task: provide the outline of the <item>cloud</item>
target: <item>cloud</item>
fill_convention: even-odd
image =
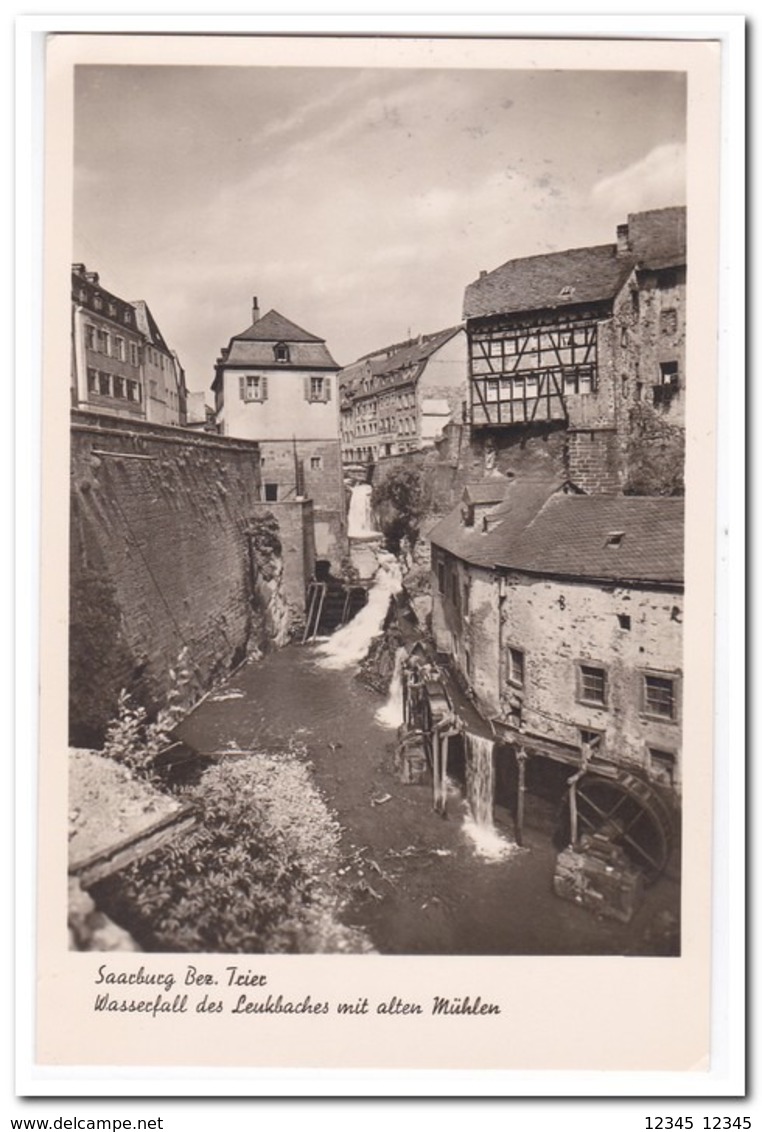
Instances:
[[[662,144],[653,149],[643,158],[623,169],[602,179],[591,189],[594,203],[606,206],[608,210],[622,214],[658,207],[684,203],[685,197],[685,168],[686,156],[684,143]]]

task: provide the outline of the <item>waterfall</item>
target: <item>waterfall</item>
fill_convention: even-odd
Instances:
[[[379,536],[379,532],[374,529],[371,502],[372,486],[367,483],[358,483],[352,489],[347,516],[348,532],[348,537],[361,539]]]
[[[399,728],[404,720],[403,684],[402,677],[403,665],[408,652],[403,646],[399,646],[396,651],[393,671],[389,689],[388,701],[375,713],[376,722],[388,728]]]
[[[378,551],[378,567],[368,597],[367,603],[348,624],[335,633],[317,649],[322,667],[333,669],[346,668],[361,661],[367,654],[372,642],[382,631],[392,597],[403,589],[401,570],[396,558],[386,551]]]
[[[517,847],[500,835],[495,828],[493,820],[494,790],[494,741],[466,731],[465,736],[466,770],[466,816],[463,829],[472,842],[477,854],[491,860],[498,860],[510,854]]]

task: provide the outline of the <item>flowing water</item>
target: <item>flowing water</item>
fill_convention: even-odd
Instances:
[[[471,841],[477,854],[489,860],[498,860],[508,856],[518,848],[515,844],[507,840],[496,830],[493,818],[494,796],[494,741],[467,731],[465,737],[466,763],[466,816],[464,822],[464,830]]]
[[[600,920],[575,905],[558,899],[551,891],[555,854],[549,835],[525,828],[526,850],[489,862],[473,850],[456,815],[461,803],[449,787],[449,821],[432,812],[432,784],[402,785],[394,771],[394,735],[375,719],[382,698],[355,679],[355,668],[326,669],[319,663],[316,648],[290,645],[240,669],[216,695],[208,698],[180,725],[180,736],[195,750],[219,757],[245,751],[278,751],[291,739],[303,741],[317,786],[342,827],[342,860],[337,867],[348,896],[347,921],[366,929],[380,953],[401,955],[620,954],[625,950],[650,955],[653,944],[637,935],[638,926]],[[649,891],[648,900],[658,896],[659,884]],[[473,824],[482,839],[486,830]]]
[[[343,669],[354,665],[365,658],[373,640],[382,633],[392,597],[402,590],[402,575],[398,561],[393,555],[385,551],[378,551],[378,568],[368,595],[367,603],[350,622],[317,647],[321,666],[330,669]]]
[[[348,538],[361,538],[378,537],[379,532],[374,529],[374,524],[371,503],[372,486],[367,483],[359,483],[354,486],[351,493],[347,516]]]
[[[393,671],[389,689],[388,701],[375,713],[375,721],[385,727],[396,729],[401,726],[404,720],[404,706],[402,672],[405,659],[407,655],[407,651],[404,646],[399,646],[396,651]]]

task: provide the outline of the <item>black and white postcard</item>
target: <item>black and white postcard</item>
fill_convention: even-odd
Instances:
[[[42,577],[35,1065],[48,1083],[57,1073],[254,1072],[304,1070],[666,1074],[676,1092],[711,1070],[713,787],[728,771],[713,749],[722,50],[712,39],[62,34],[46,41]]]

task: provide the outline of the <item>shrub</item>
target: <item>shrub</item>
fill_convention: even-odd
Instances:
[[[170,684],[165,707],[161,709],[155,719],[149,719],[148,713],[142,705],[135,705],[126,689],[122,689],[118,697],[117,716],[108,724],[102,753],[114,760],[125,765],[132,771],[142,776],[150,776],[153,760],[158,753],[172,742],[172,732],[190,707],[191,694],[190,688],[194,675],[188,664],[188,649],[182,648],[175,667],[169,670]]]
[[[301,952],[367,950],[361,935],[339,924],[340,901],[334,881],[340,831],[310,779],[309,768],[300,759],[301,747],[281,754],[263,754],[225,761],[208,770],[200,782],[184,791],[181,797],[197,806],[197,826],[183,840],[133,865],[98,889],[98,903],[127,928],[148,951],[269,952]]]
[[[411,547],[415,546],[420,534],[421,522],[431,508],[432,503],[430,487],[426,479],[418,469],[402,467],[394,470],[373,488],[372,505],[389,546],[395,553],[399,551],[403,539],[407,539]]]

